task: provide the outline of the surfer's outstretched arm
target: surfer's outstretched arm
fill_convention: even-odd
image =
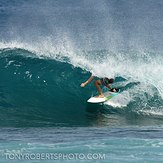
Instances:
[[[94,79],[94,76],[92,74],[89,79],[83,83],[82,82],[81,87],[84,87]]]

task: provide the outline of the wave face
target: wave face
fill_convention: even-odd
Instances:
[[[118,84],[123,84],[122,93],[118,97],[113,99],[112,103],[107,103],[102,106],[100,105],[96,106],[87,104],[86,101],[92,94],[97,94],[93,84],[91,84],[84,89],[80,88],[80,83],[89,77],[90,73],[78,67],[75,67],[65,61],[65,62],[56,61],[56,60],[34,57],[34,54],[28,51],[21,49],[1,49],[0,66],[1,71],[0,73],[1,77],[0,82],[0,90],[1,126],[8,126],[12,125],[17,126],[56,126],[74,126],[78,125],[82,126],[96,124],[101,125],[105,125],[107,118],[102,115],[110,116],[110,113],[115,113],[124,117],[127,115],[137,115],[139,118],[143,116],[148,118],[150,117],[162,119],[162,110],[163,102],[159,93],[155,87],[150,88],[153,92],[152,96],[149,92],[142,92],[142,83],[127,80],[122,77],[115,77]]]
[[[84,107],[85,99],[83,96],[87,97],[88,90],[84,93],[79,87],[80,81],[82,81],[81,73],[81,69],[73,68],[71,65],[53,60],[42,59],[30,57],[25,57],[18,54],[20,53],[29,55],[30,53],[27,51],[19,49],[14,50],[4,50],[1,54],[0,66],[1,72],[1,77],[0,81],[1,85],[1,98],[0,102],[1,112],[1,125],[12,121],[21,125],[26,123],[28,124],[35,123],[51,123],[55,122],[59,124],[62,123],[74,121],[77,119],[82,123],[84,116]],[[4,118],[8,118],[4,122]]]
[[[27,1],[23,0],[19,3],[13,0],[9,2],[5,1],[0,1],[0,18],[1,22],[0,31],[0,105],[1,112],[0,117],[0,125],[3,126],[70,126],[104,125],[125,124],[160,124],[163,117],[163,65],[162,67],[163,59],[162,55],[163,47],[163,22],[163,2],[158,0],[157,2],[153,0],[139,2],[135,0],[127,1],[103,1],[86,0],[77,2],[64,0],[60,1]],[[116,79],[114,86],[121,87],[122,93],[116,98],[102,106],[91,106],[87,105],[86,100],[93,94],[97,94],[93,84],[91,84],[84,89],[80,88],[80,83],[86,80],[92,72],[98,77],[108,76]]]

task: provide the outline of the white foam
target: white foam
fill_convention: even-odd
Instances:
[[[153,107],[153,108],[147,110],[147,109],[140,110],[138,111],[147,115],[161,116],[163,116],[163,109],[162,111],[163,108],[157,108]]]
[[[129,92],[125,91],[121,93],[111,99],[104,103],[107,105],[111,105],[109,106],[115,107],[122,108],[127,106],[131,100],[131,98]]]

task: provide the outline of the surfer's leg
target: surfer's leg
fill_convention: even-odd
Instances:
[[[100,80],[96,80],[94,83],[96,87],[99,94],[99,97],[104,97],[102,90],[100,87],[101,83],[102,84]]]

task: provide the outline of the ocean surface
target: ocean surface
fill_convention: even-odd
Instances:
[[[117,163],[127,162],[144,163],[163,162],[163,0],[99,0],[0,0],[0,162],[12,163],[41,162],[106,162]],[[120,94],[104,104],[88,104],[87,101],[90,97],[97,94],[97,92],[93,82],[81,89],[80,84],[88,79],[92,73],[97,79],[103,77],[115,78],[115,83],[111,86],[120,88]],[[106,88],[102,88],[104,92],[108,90]]]

